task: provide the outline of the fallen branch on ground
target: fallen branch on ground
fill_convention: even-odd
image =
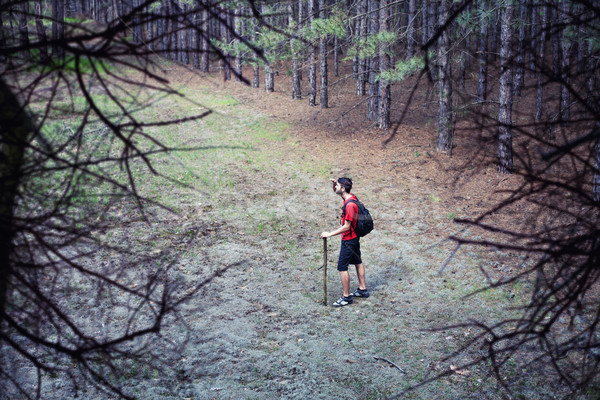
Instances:
[[[401,373],[406,374],[406,372],[399,366],[393,362],[387,359],[379,357],[373,357],[377,360],[385,361],[386,362],[397,368]]]

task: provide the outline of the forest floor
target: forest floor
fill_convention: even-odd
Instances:
[[[346,79],[332,85],[329,108],[309,107],[307,99],[291,100],[288,76],[277,76],[275,94],[234,82],[223,82],[220,74],[195,74],[177,65],[169,65],[167,78],[195,104],[170,99],[146,112],[171,116],[209,107],[214,112],[205,119],[177,126],[158,136],[170,145],[204,146],[204,150],[176,153],[154,162],[160,172],[188,182],[196,190],[146,180],[139,190],[178,211],[151,210],[152,225],[136,224],[116,229],[115,241],[143,234],[156,239],[156,249],[177,248],[176,235],[183,231],[195,231],[197,237],[182,249],[174,266],[183,280],[198,281],[218,270],[224,271],[201,290],[201,294],[182,306],[182,322],[165,327],[162,334],[166,341],[185,336],[185,348],[175,355],[172,372],[130,375],[124,383],[130,393],[142,399],[263,399],[286,398],[337,399],[458,399],[559,398],[565,389],[545,369],[523,368],[517,359],[508,363],[505,379],[513,391],[507,392],[484,365],[465,366],[486,352],[480,345],[458,352],[479,333],[467,326],[439,329],[475,320],[491,323],[517,315],[531,288],[526,282],[472,294],[495,280],[519,271],[529,262],[525,256],[481,246],[458,246],[451,236],[494,239],[485,233],[455,222],[459,218],[474,219],[486,213],[522,183],[520,176],[496,174],[494,133],[459,120],[452,157],[435,151],[437,103],[421,87],[408,102],[414,80],[394,86],[392,130],[379,131],[365,118],[367,105],[354,95],[354,80]],[[360,241],[370,296],[342,309],[330,306],[341,294],[341,285],[336,268],[340,237],[328,239],[327,305],[323,305],[323,243],[319,232],[336,228],[342,200],[332,192],[329,178],[352,177],[355,193],[374,215],[376,230]],[[488,216],[489,221],[514,229],[525,220],[526,208],[516,214],[508,209]],[[46,399],[65,391],[63,384],[56,379],[45,386]],[[351,290],[358,284],[351,269]]]

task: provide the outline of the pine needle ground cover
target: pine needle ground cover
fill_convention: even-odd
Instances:
[[[181,118],[207,110],[206,118],[149,131],[157,140],[180,151],[156,154],[149,160],[159,175],[153,174],[142,161],[132,166],[139,193],[149,201],[144,205],[145,221],[134,203],[113,201],[102,217],[112,222],[109,228],[92,234],[114,246],[156,255],[151,264],[137,263],[118,279],[135,288],[136,277],[165,269],[165,278],[177,283],[183,292],[210,277],[215,277],[184,302],[178,314],[163,323],[160,338],[152,343],[156,360],[132,361],[126,375],[106,377],[122,384],[130,395],[145,399],[384,398],[535,398],[558,398],[565,389],[545,368],[522,367],[523,362],[536,357],[536,349],[507,360],[504,379],[511,386],[511,395],[494,379],[486,365],[469,365],[485,350],[458,351],[473,340],[485,343],[486,337],[475,339],[481,332],[458,324],[471,320],[494,321],[519,316],[519,308],[532,292],[528,282],[474,293],[505,274],[519,270],[531,261],[516,254],[466,245],[457,250],[449,235],[483,235],[453,223],[454,217],[472,217],[496,201],[497,192],[478,189],[483,184],[507,189],[519,179],[496,176],[492,167],[465,155],[443,160],[429,147],[436,134],[424,115],[398,132],[391,143],[348,121],[316,124],[335,120],[335,107],[318,115],[317,110],[295,104],[282,92],[269,96],[236,83],[222,83],[217,76],[197,76],[175,66],[168,74],[173,86],[187,97],[154,99],[152,93],[139,93],[153,100],[153,106],[139,110],[141,121],[173,115]],[[376,230],[361,242],[371,297],[341,309],[322,306],[322,242],[318,234],[336,225],[341,200],[330,191],[329,177],[350,176],[355,182],[354,191],[375,216]],[[75,275],[69,283],[64,305],[82,321],[94,314],[111,324],[100,335],[117,329],[129,318],[125,309],[109,309],[86,303],[87,284]],[[64,374],[44,375],[43,398],[64,398],[84,392],[97,399],[103,397],[92,388],[73,388]],[[334,302],[342,288],[335,267],[339,240],[329,239],[328,301]],[[118,253],[105,250],[89,256],[86,264],[114,263]],[[472,180],[461,186],[451,184],[463,178],[455,170],[466,165]],[[125,179],[120,169],[115,164],[115,179]],[[151,149],[154,143],[139,143]]]

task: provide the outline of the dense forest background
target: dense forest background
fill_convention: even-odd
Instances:
[[[203,119],[210,111],[191,116],[140,120],[133,111],[147,106],[131,92],[131,87],[153,88],[168,96],[177,94],[158,73],[160,57],[205,73],[219,71],[225,80],[233,79],[271,93],[279,76],[289,76],[286,94],[313,107],[329,108],[329,92],[342,82],[353,80],[357,99],[353,106],[383,134],[390,135],[402,124],[414,94],[423,92],[437,111],[437,150],[449,156],[462,150],[455,139],[458,130],[476,131],[472,127],[492,132],[497,173],[523,176],[523,183],[492,209],[477,218],[455,221],[496,234],[495,240],[452,237],[457,245],[478,244],[529,254],[537,261],[521,272],[492,285],[509,285],[524,277],[535,277],[536,287],[520,319],[481,327],[488,351],[486,358],[498,375],[512,353],[532,343],[538,344],[563,380],[579,389],[597,380],[600,346],[597,286],[600,261],[599,207],[600,199],[600,106],[598,92],[598,66],[600,51],[600,3],[596,1],[459,1],[440,0],[278,1],[2,1],[0,7],[1,114],[0,201],[0,329],[2,342],[43,371],[53,371],[55,354],[77,360],[86,377],[109,391],[125,394],[91,362],[101,356],[109,360],[138,356],[149,346],[165,317],[209,281],[200,282],[182,295],[163,283],[160,267],[139,290],[122,286],[118,279],[133,262],[125,257],[119,272],[89,269],[78,264],[82,256],[100,244],[91,234],[102,228],[101,210],[81,201],[84,185],[105,185],[109,193],[99,206],[126,198],[143,216],[145,200],[138,192],[131,165],[139,160],[155,173],[149,155],[174,149],[153,139],[149,129]],[[147,312],[152,323],[142,326],[132,323],[118,335],[100,341],[87,337],[51,298],[61,283],[46,286],[37,272],[62,265],[99,283],[98,299],[104,298],[106,287],[124,292],[123,306],[135,314]],[[517,208],[525,201],[529,206],[529,230],[491,223],[487,218],[500,210]],[[56,112],[77,111],[79,122],[66,138],[58,133]],[[114,148],[103,152],[101,144],[88,143],[92,127]],[[400,94],[391,87],[410,78],[415,82],[410,92]],[[98,90],[104,91],[115,110],[108,112],[96,100]],[[570,319],[573,331],[555,335],[560,317]],[[119,164],[123,177],[117,178],[99,165]],[[2,368],[3,377],[17,387],[21,385],[10,370]],[[124,351],[119,345],[141,339],[133,350]],[[133,79],[119,69],[133,68],[141,74]],[[48,181],[62,184],[48,196]],[[116,374],[120,364],[116,361],[105,368]],[[351,66],[351,73],[343,75],[341,66]],[[68,346],[55,337],[67,337]],[[89,155],[78,151],[95,148]],[[77,105],[75,95],[86,100]]]

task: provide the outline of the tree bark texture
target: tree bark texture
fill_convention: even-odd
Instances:
[[[154,42],[154,38],[155,36],[153,31],[155,20],[154,22],[152,18],[147,18],[146,25],[146,30],[147,34],[146,41],[147,47],[149,50],[153,50],[155,45]],[[149,5],[148,5],[144,8],[144,12],[149,16],[152,12]]]
[[[237,37],[243,34],[243,21],[239,16],[243,12],[243,8],[239,7],[235,11],[233,26],[236,32],[236,36],[235,43],[238,48],[240,41]],[[234,77],[235,81],[243,81],[243,55],[238,51],[235,58],[235,64],[234,71],[235,69]]]
[[[4,29],[0,29],[0,47],[4,48],[6,44],[7,39],[6,34],[6,30]],[[0,27],[4,27],[4,17],[3,13],[0,13]],[[5,56],[0,55],[0,61],[4,61],[7,60]]]
[[[467,70],[471,65],[470,42],[470,37],[468,34],[468,27],[464,26],[462,29],[462,34],[464,38],[462,45],[460,61],[459,82],[460,88],[464,90],[466,80]]]
[[[194,69],[200,69],[201,38],[200,27],[198,23],[201,17],[201,13],[197,10],[193,14],[193,20],[194,29],[190,29],[190,43],[192,55],[192,65]]]
[[[340,50],[339,41],[337,36],[334,36],[334,45],[333,43],[334,49],[334,53],[333,51],[334,57],[334,76],[337,77],[339,76],[339,56]]]
[[[411,58],[415,56],[416,40],[416,12],[417,8],[416,6],[417,0],[408,0],[408,22],[406,31],[407,37],[407,58]]]
[[[421,43],[422,47],[424,47],[428,41],[429,37],[428,35],[429,17],[429,13],[428,0],[422,0],[421,11],[422,20],[421,27]]]
[[[558,19],[558,11],[553,3],[549,3],[547,9],[548,15],[549,31],[550,39],[552,46],[552,71],[556,76],[560,75],[561,54],[560,47],[560,30],[557,23],[556,19]]]
[[[385,50],[381,44],[380,47],[381,49],[372,56],[370,61],[369,76],[369,92],[368,111],[367,116],[368,120],[374,121],[378,119],[379,115],[379,103],[380,98],[379,85],[380,83],[377,77],[380,71],[380,56]],[[370,24],[369,29],[369,33],[371,37],[375,37],[380,32],[380,13],[383,19],[383,16],[382,10],[386,7],[383,1],[375,0],[369,0],[370,15],[369,20]],[[382,25],[384,24],[382,19]]]
[[[298,40],[291,36],[290,41],[290,46],[292,54],[292,98],[296,100],[301,99],[301,88],[300,73],[301,63],[295,49],[298,45]],[[288,6],[288,25],[291,30],[295,28],[295,32],[299,37],[301,34],[301,29],[300,25],[301,15],[301,10],[299,7],[297,16],[294,15],[294,3],[290,2]],[[303,2],[300,0],[300,4]]]
[[[23,49],[22,53],[24,58],[28,59],[32,56],[29,47],[29,40],[28,25],[29,3],[24,1],[20,4],[19,25],[19,42]]]
[[[450,42],[448,30],[444,30],[440,36],[438,49],[439,69],[439,98],[438,121],[438,127],[437,150],[451,153],[452,147],[454,126],[453,121],[452,98],[452,72],[450,54]],[[444,23],[448,17],[449,0],[442,0],[440,18],[440,25]]]
[[[168,15],[170,22],[169,43],[169,56],[171,60],[176,61],[178,58],[178,37],[177,33],[179,28],[179,24],[176,18],[170,18],[172,16],[177,15],[177,7],[174,2],[168,1],[169,7]]]
[[[272,70],[272,68],[269,63],[266,63],[264,67],[265,81],[265,91],[268,92],[274,92],[274,74]]]
[[[260,84],[259,85],[260,79],[260,68],[257,62],[253,69],[253,76],[252,87],[255,88],[259,88]]]
[[[137,44],[143,43],[142,42],[142,27],[140,21],[140,14],[141,13],[137,12],[133,14],[132,26],[133,42]],[[137,8],[140,4],[140,0],[132,0],[132,8]]]
[[[221,36],[220,38],[222,42],[228,45],[230,41],[230,37],[228,27],[229,24],[228,19],[229,14],[226,8],[221,8],[220,17],[221,21],[220,30]],[[221,62],[221,65],[223,73],[223,79],[226,81],[231,79],[231,63],[229,53],[228,51],[223,51]],[[268,88],[267,86],[267,91],[273,91]],[[265,13],[266,9],[263,9],[263,13]],[[265,65],[265,72],[267,67]],[[221,6],[225,7],[225,5]]]
[[[537,67],[536,73],[537,77],[536,111],[535,120],[538,121],[541,119],[543,111],[543,102],[544,86],[543,81],[544,77],[542,73],[542,66],[544,65],[543,61],[540,61],[541,65]],[[544,60],[545,54],[546,31],[547,21],[547,9],[544,7],[540,7],[539,12],[541,15],[541,22],[542,26],[540,32],[540,36],[536,50],[538,54],[539,60]],[[534,9],[535,14],[537,10]]]
[[[571,65],[570,60],[571,40],[568,36],[568,31],[566,27],[570,23],[570,19],[569,15],[571,11],[570,6],[570,2],[564,1],[560,3],[560,20],[563,27],[561,32],[560,45],[561,54],[560,67],[561,86],[560,91],[560,108],[559,113],[561,122],[565,123],[570,121],[570,94],[569,90],[570,82],[570,69]]]
[[[357,79],[357,83],[356,94],[359,96],[364,96],[365,94],[367,75],[367,60],[363,57],[359,56],[358,60]],[[367,36],[367,31],[368,27],[367,24],[368,0],[360,0],[360,18],[359,37],[361,40],[365,40]]]
[[[47,46],[47,39],[46,30],[43,23],[43,17],[42,0],[36,0],[35,4],[36,28],[38,39],[41,44],[40,49],[40,59],[43,64],[47,64],[49,61],[49,56]]]
[[[501,29],[501,40],[500,61],[501,63],[499,97],[498,136],[499,140],[498,149],[498,172],[505,174],[512,173],[513,167],[512,138],[512,104],[513,100],[512,79],[512,31],[511,27],[513,10],[512,3],[508,0],[502,10]]]
[[[328,108],[328,74],[327,51],[327,45],[328,39],[327,35],[321,35],[319,42],[320,73],[321,80],[320,81],[320,108],[323,109]],[[325,4],[325,0],[319,0],[318,5],[319,9],[318,12],[320,18],[326,18]]]
[[[516,65],[514,81],[514,96],[521,96],[521,92],[524,85],[525,51],[525,36],[527,20],[527,5],[524,1],[519,6],[518,33],[518,41],[516,59]]]
[[[2,136],[0,144],[0,280],[0,316],[5,310],[8,281],[11,273],[10,264],[14,231],[13,227],[14,219],[14,207],[21,179],[22,167],[29,137],[35,130],[30,118],[11,90],[0,76],[0,129]],[[0,322],[2,324],[2,316]]]
[[[477,94],[479,101],[485,101],[487,97],[487,85],[488,47],[488,5],[487,1],[483,0],[480,5],[481,9],[479,47],[478,49],[479,53],[479,74]]]
[[[316,74],[316,47],[312,42],[309,46],[309,68],[308,72],[309,88],[309,106],[316,106],[317,79]],[[308,4],[309,22],[312,30],[312,22],[314,18],[315,12],[315,0],[309,0]]]
[[[495,63],[497,58],[498,40],[498,35],[500,30],[499,17],[500,12],[497,8],[498,6],[496,2],[491,2],[487,2],[488,7],[492,7],[493,9],[488,9],[489,13],[488,30],[490,38],[488,50],[488,55],[490,63]]]
[[[377,126],[381,129],[386,129],[390,127],[391,121],[391,88],[389,80],[380,79],[378,83],[379,94]],[[388,0],[381,0],[379,13],[380,21],[380,30],[384,32],[390,32],[390,12]],[[380,67],[382,72],[389,70],[391,65],[389,52],[390,50],[388,44],[385,42],[379,44],[379,59]]]
[[[327,48],[327,37],[325,36],[320,38],[319,45],[320,69],[320,108],[328,108],[328,77]]]
[[[600,204],[600,136],[597,136],[596,142],[594,148],[594,164],[593,187],[593,191],[592,195],[593,197],[593,201]],[[599,127],[597,123],[597,128],[595,129],[600,129],[600,125]]]
[[[210,3],[206,2],[209,3],[202,6],[201,17],[201,37],[199,38],[200,42],[201,51],[200,62],[200,71],[207,73],[210,71],[209,58],[209,15],[207,8]]]

